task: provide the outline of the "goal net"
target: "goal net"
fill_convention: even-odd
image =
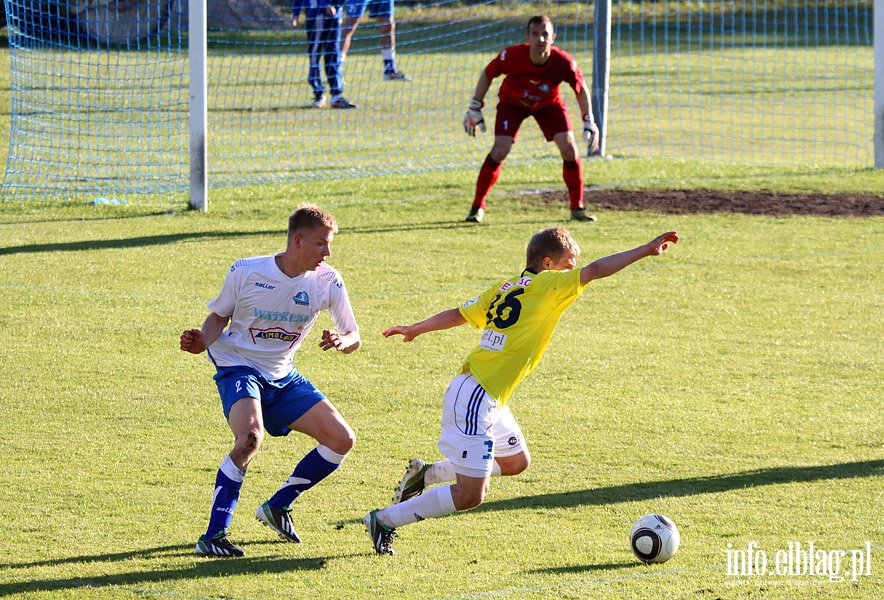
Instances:
[[[428,173],[478,168],[491,146],[492,132],[466,137],[460,124],[480,71],[503,47],[524,41],[527,20],[534,14],[548,14],[556,25],[556,45],[573,55],[591,82],[596,39],[595,2],[398,1],[395,9],[397,66],[411,81],[384,80],[379,24],[365,11],[344,64],[345,95],[358,110],[313,109],[305,31],[292,28],[291,4],[282,0],[208,0],[207,64],[207,177],[210,188],[401,173]],[[673,157],[742,162],[872,166],[873,91],[872,0],[740,2],[713,0],[705,2],[617,2],[610,7],[609,90],[594,89],[594,97],[606,98],[605,149],[615,157]],[[182,202],[189,183],[189,113],[188,7],[186,0],[5,0],[10,46],[12,105],[9,154],[2,190],[6,198],[51,198],[70,201]],[[507,162],[558,161],[558,154],[534,127],[524,127]],[[486,121],[493,124],[497,81],[487,97]],[[566,85],[562,92],[579,123],[578,105]]]

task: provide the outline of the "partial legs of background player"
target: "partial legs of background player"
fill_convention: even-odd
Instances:
[[[553,136],[553,140],[559,149],[563,162],[563,179],[568,190],[571,215],[571,220],[580,221],[595,221],[596,217],[586,213],[583,201],[584,191],[584,180],[580,152],[573,131],[569,131],[558,133]]]
[[[314,93],[313,108],[324,108],[326,104],[325,86],[323,85],[321,63],[324,63],[324,69],[332,97],[331,107],[337,109],[350,109],[358,107],[343,96],[344,82],[342,74],[341,53],[341,33],[342,21],[341,10],[329,5],[326,9],[309,9],[306,14],[306,27],[307,31],[309,64],[308,81]]]
[[[407,81],[411,79],[396,68],[395,57],[395,23],[392,16],[383,16],[377,18],[380,37],[381,52],[384,65],[384,79],[388,81]],[[342,47],[341,54],[341,63],[345,60],[346,56],[349,51],[353,36],[361,20],[361,16],[348,16],[344,18]]]
[[[569,130],[555,134],[552,138],[559,150],[563,161],[562,175],[569,193],[571,219],[579,221],[596,221],[595,217],[586,213],[583,203],[583,193],[584,183],[580,153],[573,132]],[[481,222],[484,217],[488,193],[499,178],[502,164],[508,155],[515,141],[513,137],[505,136],[495,136],[494,144],[480,170],[476,185],[474,200],[466,220],[472,222]]]

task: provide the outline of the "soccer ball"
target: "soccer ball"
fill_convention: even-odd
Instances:
[[[680,534],[674,522],[661,514],[649,514],[638,519],[632,527],[630,534],[630,545],[633,552],[638,559],[645,563],[663,563],[670,559],[678,550],[680,543]]]

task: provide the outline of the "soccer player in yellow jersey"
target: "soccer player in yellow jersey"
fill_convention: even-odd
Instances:
[[[392,543],[396,528],[419,521],[475,508],[482,503],[489,489],[491,476],[513,476],[525,471],[530,463],[530,456],[520,428],[507,403],[518,383],[538,365],[563,312],[581,295],[591,281],[609,276],[646,257],[659,255],[679,239],[676,232],[667,232],[640,247],[603,257],[575,271],[580,249],[564,227],[544,229],[535,234],[528,243],[526,269],[519,275],[495,285],[460,307],[447,310],[409,326],[393,326],[382,333],[386,337],[400,335],[408,342],[427,332],[442,330],[468,323],[482,332],[479,344],[468,356],[461,370],[448,387],[443,400],[442,430],[438,445],[446,460],[428,464],[419,459],[413,459],[396,490],[391,506],[367,513],[363,521],[378,554],[394,554]],[[454,481],[451,485],[437,486],[423,493],[429,485]]]

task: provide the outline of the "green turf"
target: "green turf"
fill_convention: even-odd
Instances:
[[[367,510],[386,504],[409,458],[437,459],[440,396],[477,337],[465,328],[428,335],[408,345],[381,338],[381,330],[454,306],[522,267],[525,242],[540,227],[566,222],[567,209],[535,205],[524,190],[562,189],[560,166],[554,156],[537,164],[505,167],[482,227],[462,224],[477,170],[212,190],[208,215],[148,206],[101,206],[0,202],[0,423],[0,596],[14,598],[452,598],[878,599],[884,595],[884,423],[882,417],[884,219],[669,215],[600,211],[598,223],[570,226],[587,260],[636,245],[671,227],[684,236],[682,244],[593,286],[566,314],[544,361],[511,401],[535,459],[530,470],[517,478],[496,479],[486,504],[472,512],[401,529],[395,557],[375,557],[359,520]],[[275,491],[312,443],[301,436],[268,440],[251,467],[230,536],[249,553],[239,561],[196,558],[192,546],[205,527],[215,471],[230,445],[207,360],[177,350],[180,330],[199,326],[233,259],[282,249],[286,215],[305,198],[334,211],[341,226],[330,260],[346,277],[365,347],[353,356],[321,354],[313,333],[297,356],[298,367],[332,398],[357,433],[357,447],[339,471],[295,504],[295,521],[305,543],[286,546],[253,519],[254,508]],[[587,184],[601,187],[768,190],[789,192],[881,194],[882,169],[621,158],[585,163]],[[728,575],[728,558],[754,541],[772,562],[791,542],[831,552],[872,548],[870,574],[840,583],[824,575]],[[626,538],[633,520],[650,511],[666,514],[682,529],[682,549],[667,565],[643,566],[630,555]],[[8,70],[0,78],[0,118],[10,114]],[[6,157],[9,133],[0,127],[0,159]]]
[[[440,396],[477,337],[466,328],[426,335],[409,345],[380,337],[384,327],[421,318],[469,299],[494,280],[521,270],[526,239],[540,227],[566,222],[567,207],[540,207],[512,189],[560,188],[559,173],[540,168],[505,171],[485,224],[463,224],[474,172],[436,178],[398,177],[234,190],[213,194],[210,213],[163,213],[146,208],[0,203],[0,420],[6,427],[0,439],[0,596],[15,598],[641,598],[881,598],[884,567],[884,423],[881,418],[884,219],[672,215],[601,211],[598,223],[570,225],[586,260],[643,243],[664,230],[678,229],[684,241],[664,254],[595,284],[566,314],[542,364],[511,400],[532,451],[533,466],[520,477],[494,480],[486,504],[471,512],[401,528],[395,557],[376,557],[359,520],[367,511],[386,504],[409,458],[437,459]],[[314,332],[297,356],[297,366],[333,399],[358,435],[357,445],[339,472],[297,501],[294,516],[304,544],[285,545],[253,519],[254,508],[275,491],[312,444],[302,436],[268,440],[250,469],[230,535],[249,553],[243,560],[209,560],[195,557],[192,546],[205,527],[215,470],[231,444],[206,358],[183,354],[177,347],[180,330],[199,326],[233,259],[282,249],[286,215],[305,197],[333,211],[341,225],[330,262],[344,273],[364,339],[364,348],[352,356],[321,354]],[[767,553],[770,562],[793,541],[830,551],[872,548],[871,575],[837,583],[824,576],[728,576],[728,550],[746,549],[752,541]],[[666,514],[681,527],[682,549],[665,565],[643,566],[632,557],[625,540],[633,520],[650,511]],[[764,180],[760,168],[700,172],[691,182]],[[800,189],[830,179],[810,170],[776,181]],[[655,167],[646,169],[647,181],[672,177]],[[616,161],[590,169],[621,169]]]

